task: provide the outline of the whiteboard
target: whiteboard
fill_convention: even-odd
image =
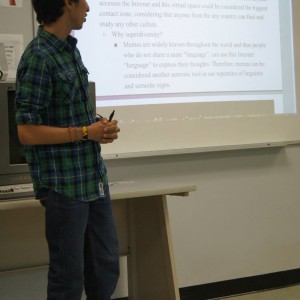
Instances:
[[[102,16],[99,32],[93,23],[92,30],[96,44],[87,41],[88,20],[92,12],[88,13],[86,28],[74,34],[79,38],[79,47],[97,88],[97,112],[108,117],[113,108],[121,130],[118,140],[112,144],[102,146],[103,155],[108,158],[115,158],[209,151],[258,147],[280,146],[300,142],[300,119],[297,110],[299,106],[299,85],[297,81],[299,77],[300,47],[299,43],[300,25],[300,4],[293,0],[293,18],[290,22],[294,29],[294,38],[289,39],[288,34],[269,20],[269,31],[264,35],[268,42],[286,44],[292,41],[291,51],[284,54],[280,46],[275,52],[275,47],[270,47],[263,60],[269,67],[265,69],[264,80],[268,91],[265,92],[260,79],[241,82],[233,77],[223,81],[216,77],[211,80],[203,77],[193,82],[182,77],[178,80],[165,80],[164,75],[170,75],[173,71],[155,73],[153,65],[146,56],[145,44],[132,37],[132,43],[123,40],[126,33],[139,35],[140,40],[144,38],[140,29],[127,31],[115,28],[117,18],[110,18],[107,23]],[[142,80],[136,81],[145,93],[131,87],[124,78],[124,74],[146,76],[148,71],[152,78],[145,86]],[[173,86],[167,92],[147,94],[152,82],[162,87],[165,82]],[[188,1],[169,1],[169,5],[175,4],[206,5],[219,1],[190,0]],[[143,12],[150,12],[153,5],[161,5],[155,12],[168,10],[162,7],[163,1],[143,1],[148,7]],[[269,10],[273,9],[276,18],[276,5],[280,8],[290,1],[277,0],[269,2]],[[175,23],[156,23],[170,31]],[[100,75],[99,81],[92,76],[102,69],[108,70]],[[220,4],[234,7],[236,1],[229,0]],[[288,17],[289,9],[281,10],[281,18]],[[107,48],[104,41],[112,34],[111,45]],[[237,30],[237,35],[245,43],[244,33]],[[187,8],[176,9],[176,13],[187,13]],[[246,82],[246,86],[237,93],[235,88],[242,85]],[[122,54],[127,60],[120,57],[120,48],[127,48]],[[205,35],[198,40],[204,48]],[[268,18],[268,14],[262,15],[256,11],[255,16]],[[92,49],[88,59],[85,54],[86,49]],[[132,11],[141,12],[140,8],[129,7]],[[167,41],[173,41],[176,37],[168,35]],[[138,47],[133,50],[128,50],[135,42]],[[100,11],[104,15],[110,10],[106,8]],[[255,92],[247,90],[252,83]],[[264,9],[264,1],[256,7]],[[256,1],[249,0],[248,4],[256,5]],[[182,57],[178,62],[183,63],[188,61]],[[156,53],[152,52],[152,58],[159,55],[156,49]],[[123,26],[134,26],[124,21]],[[172,100],[159,103],[167,97]],[[213,24],[213,20],[206,20],[209,25]],[[159,62],[168,61],[167,56]],[[101,42],[97,48],[97,37]],[[254,13],[244,12],[251,17]],[[246,5],[239,10],[246,11]],[[263,91],[259,97],[256,91]],[[203,51],[193,52],[204,55]],[[133,60],[133,56],[143,58]],[[252,71],[250,66],[245,72]],[[89,47],[82,47],[84,42]],[[130,105],[122,105],[126,101]],[[259,56],[259,50],[254,54]],[[139,71],[129,71],[135,68]],[[113,1],[122,5],[120,1]],[[106,30],[108,25],[112,29]],[[201,101],[206,98],[210,101]],[[97,36],[103,34],[104,38]],[[160,77],[155,79],[155,74]],[[162,41],[160,47],[164,46]],[[126,86],[128,92],[124,91]]]
[[[282,81],[286,87],[296,83],[295,98],[295,103],[286,108],[286,113],[280,114],[273,113],[280,107],[280,101],[276,101],[279,92],[275,90],[277,69],[270,73],[270,86],[274,85],[273,92],[260,99],[255,99],[255,92],[252,99],[252,94],[245,91],[243,97],[232,92],[229,87],[236,84],[233,80],[222,87],[218,84],[219,91],[215,94],[208,92],[203,85],[198,94],[193,90],[194,86],[186,84],[185,89],[189,91],[188,96],[188,101],[177,101],[185,98],[187,94],[176,90],[176,80],[172,92],[157,94],[148,101],[150,97],[146,94],[137,95],[123,94],[121,98],[109,93],[107,82],[115,88],[120,89],[119,79],[107,73],[96,86],[102,96],[97,100],[98,105],[97,112],[107,117],[115,108],[115,117],[119,122],[121,130],[118,140],[111,144],[102,146],[103,156],[107,158],[115,158],[197,152],[247,148],[280,146],[300,142],[300,120],[299,113],[289,113],[299,107],[300,92],[299,88],[300,48],[300,2],[293,0],[294,48],[294,66],[287,71],[295,74],[295,82],[288,81],[283,75]],[[121,64],[112,48],[108,54],[102,44],[98,50],[99,56],[89,55],[92,60],[93,68],[88,67],[91,75],[94,69],[100,69],[103,62],[111,65],[115,64],[122,68]],[[79,46],[83,43],[94,49],[91,38],[85,41],[86,30],[92,10],[88,13],[87,21],[82,30],[75,34],[79,41],[78,45],[81,51],[84,63],[87,61],[86,54]],[[224,101],[198,102],[192,99],[199,97],[219,97],[223,87]],[[208,4],[212,1],[200,1],[190,0],[188,1],[171,1],[167,3],[198,3]],[[167,95],[173,99],[170,103],[158,104],[160,98]],[[162,1],[147,0],[142,2],[146,5],[166,3]],[[93,40],[97,40],[97,34],[102,33],[94,25],[90,31],[95,35]],[[132,100],[131,105],[122,106],[119,101]],[[135,100],[142,98],[146,105],[137,105]],[[281,39],[288,38],[280,31],[277,36]],[[285,60],[291,59],[283,55],[283,69]],[[116,42],[112,47],[117,49],[120,44]],[[167,11],[166,8],[158,7],[159,11]],[[114,3],[125,3],[130,1],[114,1]],[[276,1],[281,5],[286,1],[280,0]],[[186,10],[178,8],[178,12],[185,12]],[[235,3],[231,0],[228,0],[224,3]],[[125,68],[132,67],[128,63]],[[203,80],[199,80],[199,87],[203,81]],[[211,80],[211,84],[219,82]],[[159,79],[163,83],[163,76]],[[291,93],[284,96],[291,97]],[[107,106],[107,102],[113,103]],[[250,0],[249,3],[256,2]]]

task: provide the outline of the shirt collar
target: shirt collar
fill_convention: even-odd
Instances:
[[[55,35],[51,33],[44,30],[42,25],[41,24],[38,28],[38,36],[40,36],[46,39],[55,46],[58,50],[62,51],[65,47],[69,47],[74,50],[77,44],[77,39],[74,37],[70,35],[68,36],[66,40],[62,40],[60,39]]]

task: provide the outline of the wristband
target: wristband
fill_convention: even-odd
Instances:
[[[88,140],[88,131],[87,126],[83,126],[82,128],[82,132],[83,140]]]

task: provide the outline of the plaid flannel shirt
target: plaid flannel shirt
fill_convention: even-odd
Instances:
[[[37,37],[28,45],[20,61],[17,73],[16,104],[16,124],[24,124],[45,125],[68,128],[70,126],[86,126],[96,121],[89,97],[88,90],[88,73],[82,62],[79,51],[76,46],[77,40],[70,35],[65,42],[54,35],[45,31],[40,25]],[[67,197],[82,201],[91,201],[103,196],[98,186],[102,183],[107,184],[106,168],[100,153],[101,149],[99,143],[89,140],[84,142],[49,145],[28,145],[24,146],[25,155],[28,163],[35,191],[38,198],[44,189],[51,189]]]

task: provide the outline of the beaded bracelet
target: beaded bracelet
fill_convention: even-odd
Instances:
[[[72,133],[73,127],[71,126],[69,126],[68,130],[69,136],[71,143],[74,143],[73,136],[72,138]]]

